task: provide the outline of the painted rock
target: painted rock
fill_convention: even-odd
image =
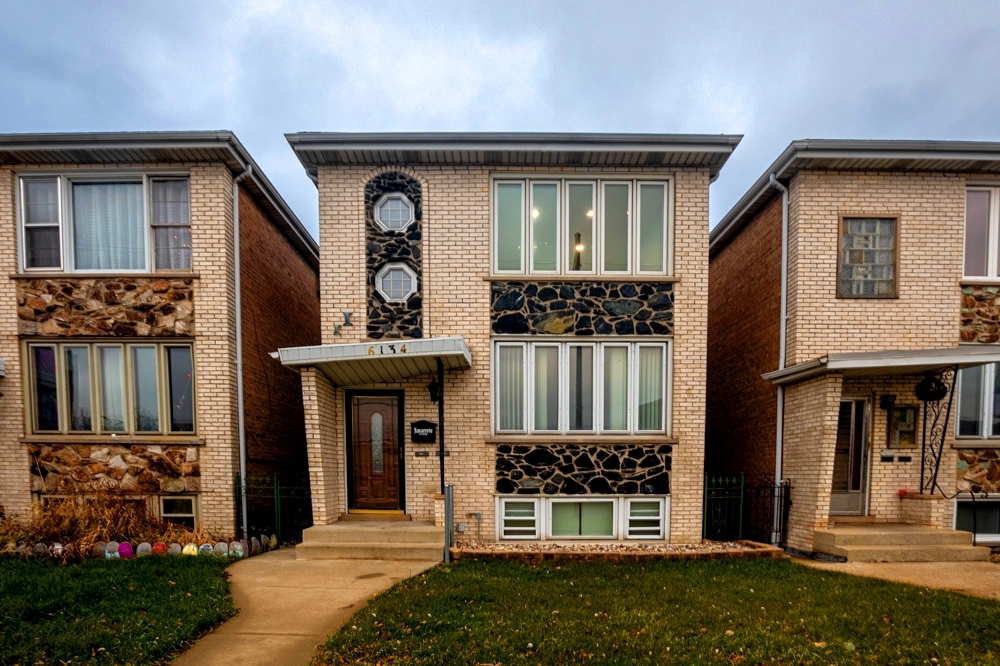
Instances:
[[[24,557],[30,556],[32,552],[31,546],[25,543],[20,545],[17,549],[17,554]]]
[[[228,556],[229,552],[228,545],[224,542],[220,542],[215,545],[214,550],[215,554],[223,557]]]
[[[150,555],[152,553],[152,549],[151,545],[147,542],[143,542],[138,545],[136,552],[136,557],[142,557]]]
[[[94,556],[99,557],[105,557],[106,553],[106,549],[107,543],[102,541],[98,541],[94,546]]]
[[[231,557],[240,558],[244,557],[244,552],[243,547],[241,543],[237,541],[234,541],[229,544],[229,553]]]
[[[33,550],[33,554],[37,556],[45,557],[49,555],[49,551],[48,547],[44,544],[39,542],[34,546]]]
[[[250,557],[252,554],[250,543],[244,539],[239,540],[243,550],[243,557]]]
[[[258,555],[261,551],[261,546],[260,542],[257,537],[252,537],[251,542],[251,555]]]
[[[259,538],[259,541],[261,552],[267,552],[268,548],[268,540],[265,535],[261,534]]]
[[[182,554],[186,556],[197,555],[198,553],[198,547],[193,543],[189,543],[184,546],[182,550]]]
[[[120,558],[119,549],[119,543],[115,541],[112,541],[107,543],[105,551],[105,558]]]
[[[54,543],[51,549],[51,554],[55,557],[61,557],[64,552],[64,548],[62,544],[57,542],[58,543]]]
[[[161,542],[157,542],[152,546],[151,551],[153,555],[163,555],[167,553],[167,547],[165,543]]]
[[[119,544],[118,553],[120,558],[125,559],[134,559],[134,553],[133,548],[130,542],[122,542]]]
[[[170,544],[168,548],[167,553],[171,555],[182,555],[182,547],[177,543],[175,542]]]
[[[214,554],[214,549],[211,543],[206,543],[201,545],[198,549],[198,555],[210,555]]]
[[[269,541],[269,549],[272,550],[276,549],[278,546],[278,541],[275,534],[272,534]]]

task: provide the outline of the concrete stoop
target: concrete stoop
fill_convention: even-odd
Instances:
[[[303,531],[303,540],[295,549],[296,559],[309,560],[364,559],[406,561],[443,561],[444,529],[427,522],[409,521],[391,522],[339,521],[333,524],[312,526]]]
[[[988,547],[974,546],[972,534],[968,532],[914,525],[846,523],[814,531],[814,548],[816,552],[845,558],[849,562],[954,562],[989,561],[990,552]]]

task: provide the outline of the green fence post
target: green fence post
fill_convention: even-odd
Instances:
[[[708,475],[705,473],[704,480],[703,507],[703,538],[708,538],[708,507],[707,509],[708,501]]]
[[[280,483],[276,474],[274,480],[274,489],[275,533],[278,541],[280,544],[282,539],[281,532],[281,504]]]
[[[745,475],[741,472],[741,491],[740,498],[739,521],[738,535],[739,539],[742,539],[743,521],[743,509],[745,493]]]

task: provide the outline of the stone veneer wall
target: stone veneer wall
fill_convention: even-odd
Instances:
[[[374,176],[364,187],[365,213],[367,288],[368,311],[367,330],[369,338],[397,338],[404,337],[423,338],[422,305],[422,193],[419,181],[402,173],[388,172]],[[375,288],[376,273],[387,263],[402,263],[412,269],[417,277],[416,291],[403,303],[387,303]],[[402,231],[384,230],[374,219],[374,206],[381,197],[388,193],[404,193],[414,206],[414,221]]]
[[[32,490],[49,494],[65,494],[100,490],[145,493],[172,493],[197,492],[201,490],[200,480],[199,449],[193,446],[175,446],[108,444],[74,444],[29,445]]]
[[[86,279],[68,278],[16,279],[18,330],[19,335],[62,336],[168,337],[193,335],[195,331],[194,316],[194,293],[191,279],[138,278],[134,277]]]
[[[1000,292],[1000,287],[994,286],[964,285],[962,289],[960,317],[960,338],[962,342],[996,343],[1000,340]]]
[[[616,494],[670,494],[671,446],[629,444],[598,446],[541,444],[537,445],[497,445],[495,492],[502,494],[530,495],[535,494],[555,495]]]
[[[493,281],[491,285],[491,327],[494,334],[652,335],[671,335],[673,331],[674,290],[671,282],[640,283],[559,281]]]
[[[957,473],[957,490],[961,492],[988,493],[1000,493],[1000,450],[994,449],[964,449],[958,450]]]

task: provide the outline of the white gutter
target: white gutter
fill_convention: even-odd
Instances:
[[[778,371],[785,369],[787,326],[787,280],[788,270],[789,196],[788,189],[779,182],[773,173],[769,177],[770,184],[782,193],[781,262],[780,322],[779,337],[779,352]],[[780,484],[783,479],[782,473],[783,463],[783,434],[784,386],[777,386],[775,458],[775,483]],[[775,511],[775,517],[779,516],[781,512]],[[775,537],[779,530],[775,529]]]
[[[240,175],[233,179],[233,218],[234,252],[235,327],[236,347],[238,416],[239,462],[242,524],[244,539],[249,539],[248,528],[248,508],[246,492],[247,462],[244,405],[244,383],[243,360],[241,284],[240,228],[239,213],[239,186],[241,181],[252,174],[252,166],[248,164]]]

